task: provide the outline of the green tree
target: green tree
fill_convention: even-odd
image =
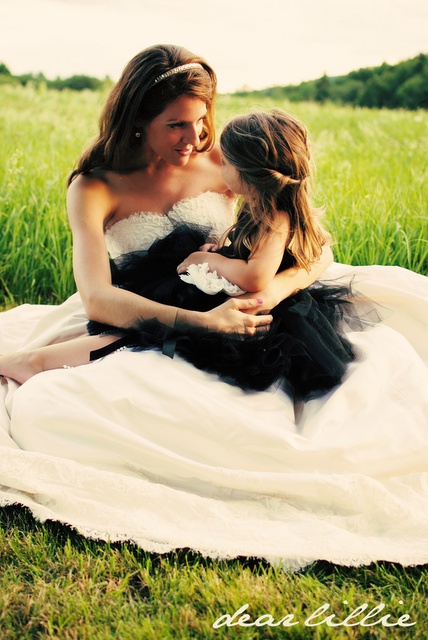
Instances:
[[[12,75],[10,71],[6,65],[4,63],[0,62],[0,75],[9,76],[11,76]]]
[[[315,101],[322,103],[328,100],[330,96],[330,80],[324,72],[324,75],[315,82]]]
[[[97,90],[102,86],[103,82],[97,78],[84,75],[74,75],[70,77],[63,80],[63,88],[67,88],[72,90],[81,91],[86,89],[93,90]]]
[[[397,97],[402,107],[412,110],[420,108],[428,109],[428,74],[424,75],[419,75],[411,77],[401,86],[397,92]]]

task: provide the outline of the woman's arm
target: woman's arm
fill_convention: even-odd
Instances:
[[[104,224],[117,205],[107,183],[95,178],[80,176],[69,187],[67,198],[68,211],[73,237],[73,264],[75,280],[87,314],[90,319],[120,327],[129,327],[141,320],[156,319],[169,327],[199,326],[215,331],[222,331],[240,334],[253,334],[257,327],[266,327],[272,320],[271,315],[259,316],[251,314],[251,308],[259,308],[260,302],[250,299],[240,301],[232,300],[209,312],[201,312],[182,310],[174,306],[160,304],[138,295],[112,285],[108,254],[104,237]]]

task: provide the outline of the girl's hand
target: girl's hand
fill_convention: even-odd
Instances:
[[[201,264],[208,261],[209,257],[209,251],[198,251],[190,254],[177,268],[177,272],[179,275],[185,273],[190,265],[195,264]]]
[[[260,315],[254,315],[263,305],[263,300],[259,298],[257,299],[252,298],[246,299],[241,297],[230,299],[221,305],[203,314],[202,324],[210,331],[215,331],[233,334],[243,336],[251,336],[264,333],[268,330],[273,318],[270,314]]]
[[[218,244],[210,243],[206,243],[199,248],[200,251],[204,252],[216,252],[218,249]]]

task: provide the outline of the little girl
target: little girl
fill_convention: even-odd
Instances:
[[[181,226],[166,237],[154,243],[148,252],[135,252],[121,257],[112,267],[112,279],[115,284],[155,300],[190,309],[206,310],[224,302],[231,282],[243,291],[256,292],[265,288],[277,272],[294,265],[306,268],[318,261],[323,247],[331,239],[320,223],[318,213],[311,203],[310,180],[310,155],[305,127],[290,115],[276,109],[268,113],[261,112],[237,117],[228,123],[221,135],[222,167],[223,178],[229,189],[241,197],[242,203],[235,222],[219,246],[205,243],[204,229]],[[23,382],[36,373],[49,369],[84,364],[125,346],[138,350],[158,348],[171,357],[176,353],[200,368],[219,375],[222,379],[248,390],[263,390],[276,382],[298,402],[326,392],[341,382],[347,366],[355,357],[350,343],[342,331],[343,319],[352,315],[351,293],[350,288],[317,284],[289,297],[272,310],[274,321],[267,331],[245,339],[234,336],[179,326],[172,330],[152,320],[131,329],[111,327],[94,322],[87,323],[90,336],[0,358],[0,373]],[[187,271],[198,279],[205,274],[210,279],[216,273],[224,290],[210,296],[185,281]]]

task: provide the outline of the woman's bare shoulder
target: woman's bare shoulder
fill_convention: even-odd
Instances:
[[[89,172],[86,174],[80,174],[72,181],[68,188],[67,195],[67,203],[69,215],[73,218],[77,216],[86,216],[89,212],[94,216],[98,211],[101,216],[105,217],[109,215],[116,205],[117,196],[113,181],[107,172]]]
[[[192,157],[193,162],[200,166],[203,163],[207,165],[211,165],[211,167],[215,167],[217,171],[220,171],[221,165],[221,154],[219,145],[215,144],[211,149],[205,151],[199,152],[195,152]]]
[[[221,167],[221,151],[220,146],[217,142],[208,153],[209,155],[209,160],[214,164],[219,167]]]
[[[197,160],[199,163],[199,167],[204,166],[204,174],[209,178],[206,186],[209,190],[224,194],[233,199],[236,197],[228,188],[223,179],[221,171],[221,152],[220,147],[217,143],[213,148],[208,151],[198,154]]]
[[[110,172],[97,170],[79,174],[75,177],[73,179],[69,185],[68,189],[77,192],[93,192],[99,190],[107,191],[112,189],[112,182]]]
[[[97,170],[78,175],[71,183],[68,188],[68,191],[73,194],[91,197],[115,198],[118,189],[117,180],[117,175],[109,171]]]

